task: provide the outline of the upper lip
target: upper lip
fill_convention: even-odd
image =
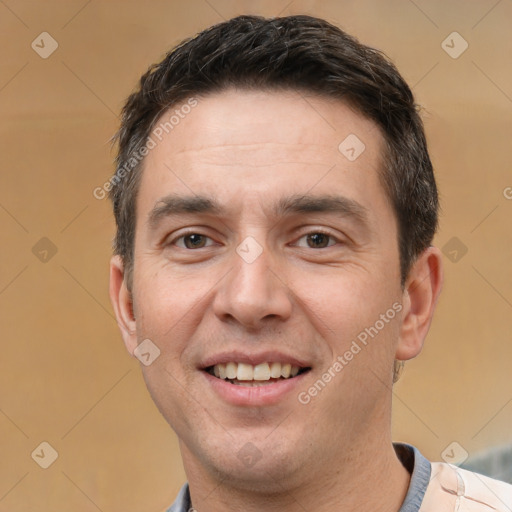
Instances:
[[[218,364],[224,364],[230,362],[242,363],[256,365],[267,362],[267,363],[278,362],[284,364],[290,363],[293,366],[297,366],[301,368],[311,367],[311,365],[307,362],[294,356],[289,355],[282,352],[273,350],[254,353],[246,352],[248,351],[243,352],[239,350],[235,350],[231,351],[226,351],[208,357],[203,360],[200,366],[201,369],[205,369]]]

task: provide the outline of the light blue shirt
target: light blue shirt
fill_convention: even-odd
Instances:
[[[421,506],[422,501],[430,481],[431,471],[431,463],[420,453],[418,449],[411,445],[403,443],[393,443],[397,455],[401,462],[411,475],[410,483],[407,494],[399,512],[418,512]],[[166,512],[188,512],[192,508],[188,484],[187,482],[181,489],[174,503]]]

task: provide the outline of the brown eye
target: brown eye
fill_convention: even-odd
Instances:
[[[183,235],[176,239],[174,243],[179,247],[187,249],[197,249],[206,247],[206,241],[210,238],[206,236],[199,233],[188,233],[190,234]],[[178,242],[183,240],[183,243],[178,243]]]
[[[191,249],[195,248],[202,247],[204,246],[205,238],[203,235],[197,234],[192,234],[184,237],[185,245],[187,248]],[[186,242],[189,241],[189,243]]]
[[[321,249],[336,245],[336,242],[339,242],[333,235],[319,231],[314,231],[300,237],[299,241],[297,245],[301,247],[317,249]],[[304,238],[306,241],[306,246],[304,243],[300,243]]]
[[[323,248],[328,246],[328,242],[331,237],[328,235],[324,233],[318,232],[320,233],[316,233],[308,234],[307,237],[308,244],[314,248]]]

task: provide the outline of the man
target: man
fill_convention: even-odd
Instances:
[[[304,15],[272,19],[244,15],[212,27],[178,46],[141,78],[139,89],[127,100],[118,137],[117,171],[110,192],[117,224],[114,256],[111,261],[111,298],[126,347],[141,360],[144,379],[157,406],[177,435],[188,480],[170,511],[352,511],[364,509],[384,511],[512,510],[512,486],[444,464],[428,462],[415,447],[391,441],[391,395],[402,363],[420,354],[442,286],[442,259],[439,249],[430,245],[437,228],[438,196],[422,124],[410,89],[393,66],[381,53],[365,46],[327,22]]]

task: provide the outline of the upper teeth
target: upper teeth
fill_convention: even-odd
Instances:
[[[214,375],[222,379],[252,380],[261,381],[270,380],[270,378],[277,378],[281,377],[285,378],[294,377],[298,374],[300,367],[292,365],[288,363],[283,364],[278,362],[268,363],[263,363],[256,365],[252,365],[244,363],[229,362],[225,364],[218,364],[213,367]]]

